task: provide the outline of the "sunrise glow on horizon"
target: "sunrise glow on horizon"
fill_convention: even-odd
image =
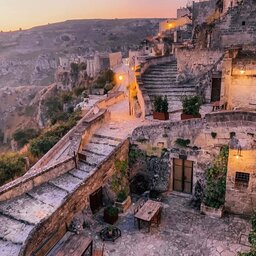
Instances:
[[[160,18],[175,17],[177,8],[187,5],[187,0],[126,0],[47,0],[42,1],[36,0],[0,0],[0,30],[6,31],[13,30],[17,30],[20,28],[25,29],[40,25],[74,19],[90,19],[99,18],[103,19],[122,18]]]

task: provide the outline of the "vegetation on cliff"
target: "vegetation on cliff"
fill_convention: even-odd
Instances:
[[[8,182],[22,175],[26,172],[26,165],[24,157],[22,154],[11,152],[7,153],[5,153],[0,155],[0,186],[1,186],[7,182]]]

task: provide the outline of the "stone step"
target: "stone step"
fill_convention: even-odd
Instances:
[[[70,193],[71,192],[80,185],[83,181],[82,179],[75,177],[72,175],[68,173],[66,173],[58,177],[53,180],[52,180],[48,183],[55,185],[55,186],[64,190]]]
[[[90,172],[86,172],[82,170],[78,169],[75,169],[69,172],[69,173],[75,177],[79,178],[80,179],[85,180],[90,176]]]
[[[150,89],[152,90],[148,90],[146,91],[150,94],[158,94],[156,93],[165,94],[181,93],[196,93],[196,90],[194,88],[178,89],[180,88],[170,89],[163,89],[165,88],[161,89],[159,88],[154,90]]]
[[[100,145],[105,145],[113,147],[113,148],[117,146],[120,142],[112,139],[106,138],[104,138],[93,136],[90,141],[90,143],[92,143]]]
[[[98,154],[107,156],[107,155],[111,154],[111,153],[115,147],[111,146],[113,145],[108,145],[107,143],[105,144],[95,143],[91,141],[90,141],[83,150],[83,151],[87,151]]]
[[[153,103],[154,101],[156,96],[160,96],[164,97],[166,96],[168,101],[168,102],[175,101],[181,101],[183,96],[193,96],[196,94],[185,94],[187,95],[182,94],[178,95],[180,94],[173,95],[165,95],[158,94],[154,95],[149,95],[149,97]]]
[[[154,75],[146,75],[148,76],[144,76],[142,79],[142,81],[160,81],[160,80],[164,82],[164,81],[168,80],[172,80],[176,81],[177,77],[176,75],[169,75],[161,76],[163,75],[158,76]]]
[[[163,75],[168,75],[172,74],[173,75],[178,73],[178,71],[176,70],[168,70],[164,71],[153,71],[147,72],[144,74],[142,75],[145,76],[146,76],[151,74],[160,76]]]
[[[90,165],[93,166],[100,164],[106,157],[107,156],[99,155],[94,153],[88,152],[84,152],[84,151],[82,152],[86,155],[86,159],[85,163]]]
[[[146,89],[154,89],[152,90],[157,89],[170,89],[168,88],[172,89],[179,88],[184,89],[191,88],[195,88],[195,86],[189,85],[181,85],[174,83],[172,84],[144,84],[142,87]]]
[[[115,141],[120,143],[121,141],[122,143],[122,139],[108,136],[103,135],[95,133],[94,136],[95,137],[97,138],[110,140]]]
[[[78,166],[78,170],[84,171],[84,172],[88,173],[92,171],[94,169],[95,165],[92,165],[94,166],[88,164],[85,162],[79,161]]]

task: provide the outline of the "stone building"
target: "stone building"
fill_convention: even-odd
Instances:
[[[87,75],[92,78],[96,77],[98,73],[102,70],[110,68],[110,61],[109,54],[105,53],[102,53],[96,52],[94,56],[87,59]]]
[[[255,208],[256,190],[255,192],[256,176],[256,157],[255,127],[256,117],[255,113],[237,112],[230,112],[225,112],[215,113],[206,115],[205,119],[190,120],[185,122],[174,122],[151,125],[137,128],[132,135],[132,143],[131,150],[134,151],[132,155],[137,155],[137,159],[135,164],[132,168],[131,179],[135,181],[138,176],[143,176],[148,183],[148,188],[159,192],[174,191],[192,195],[195,195],[197,186],[204,188],[206,170],[213,164],[213,160],[223,146],[230,145],[227,179],[226,204],[227,210],[234,213],[243,214],[251,214]],[[188,146],[181,146],[176,140],[181,139],[190,141]]]
[[[116,52],[114,53],[110,53],[109,56],[110,68],[112,69],[117,66],[121,64],[122,64],[122,53],[120,52]]]

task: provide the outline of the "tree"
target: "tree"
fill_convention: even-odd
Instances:
[[[55,96],[53,97],[51,97],[46,100],[45,105],[47,109],[46,113],[46,117],[49,118],[52,124],[56,123],[56,116],[63,112],[63,105],[59,97]]]
[[[15,131],[13,135],[13,139],[17,142],[19,147],[23,147],[25,145],[32,139],[38,136],[39,134],[39,132],[37,130],[30,128],[26,129],[19,129]]]

